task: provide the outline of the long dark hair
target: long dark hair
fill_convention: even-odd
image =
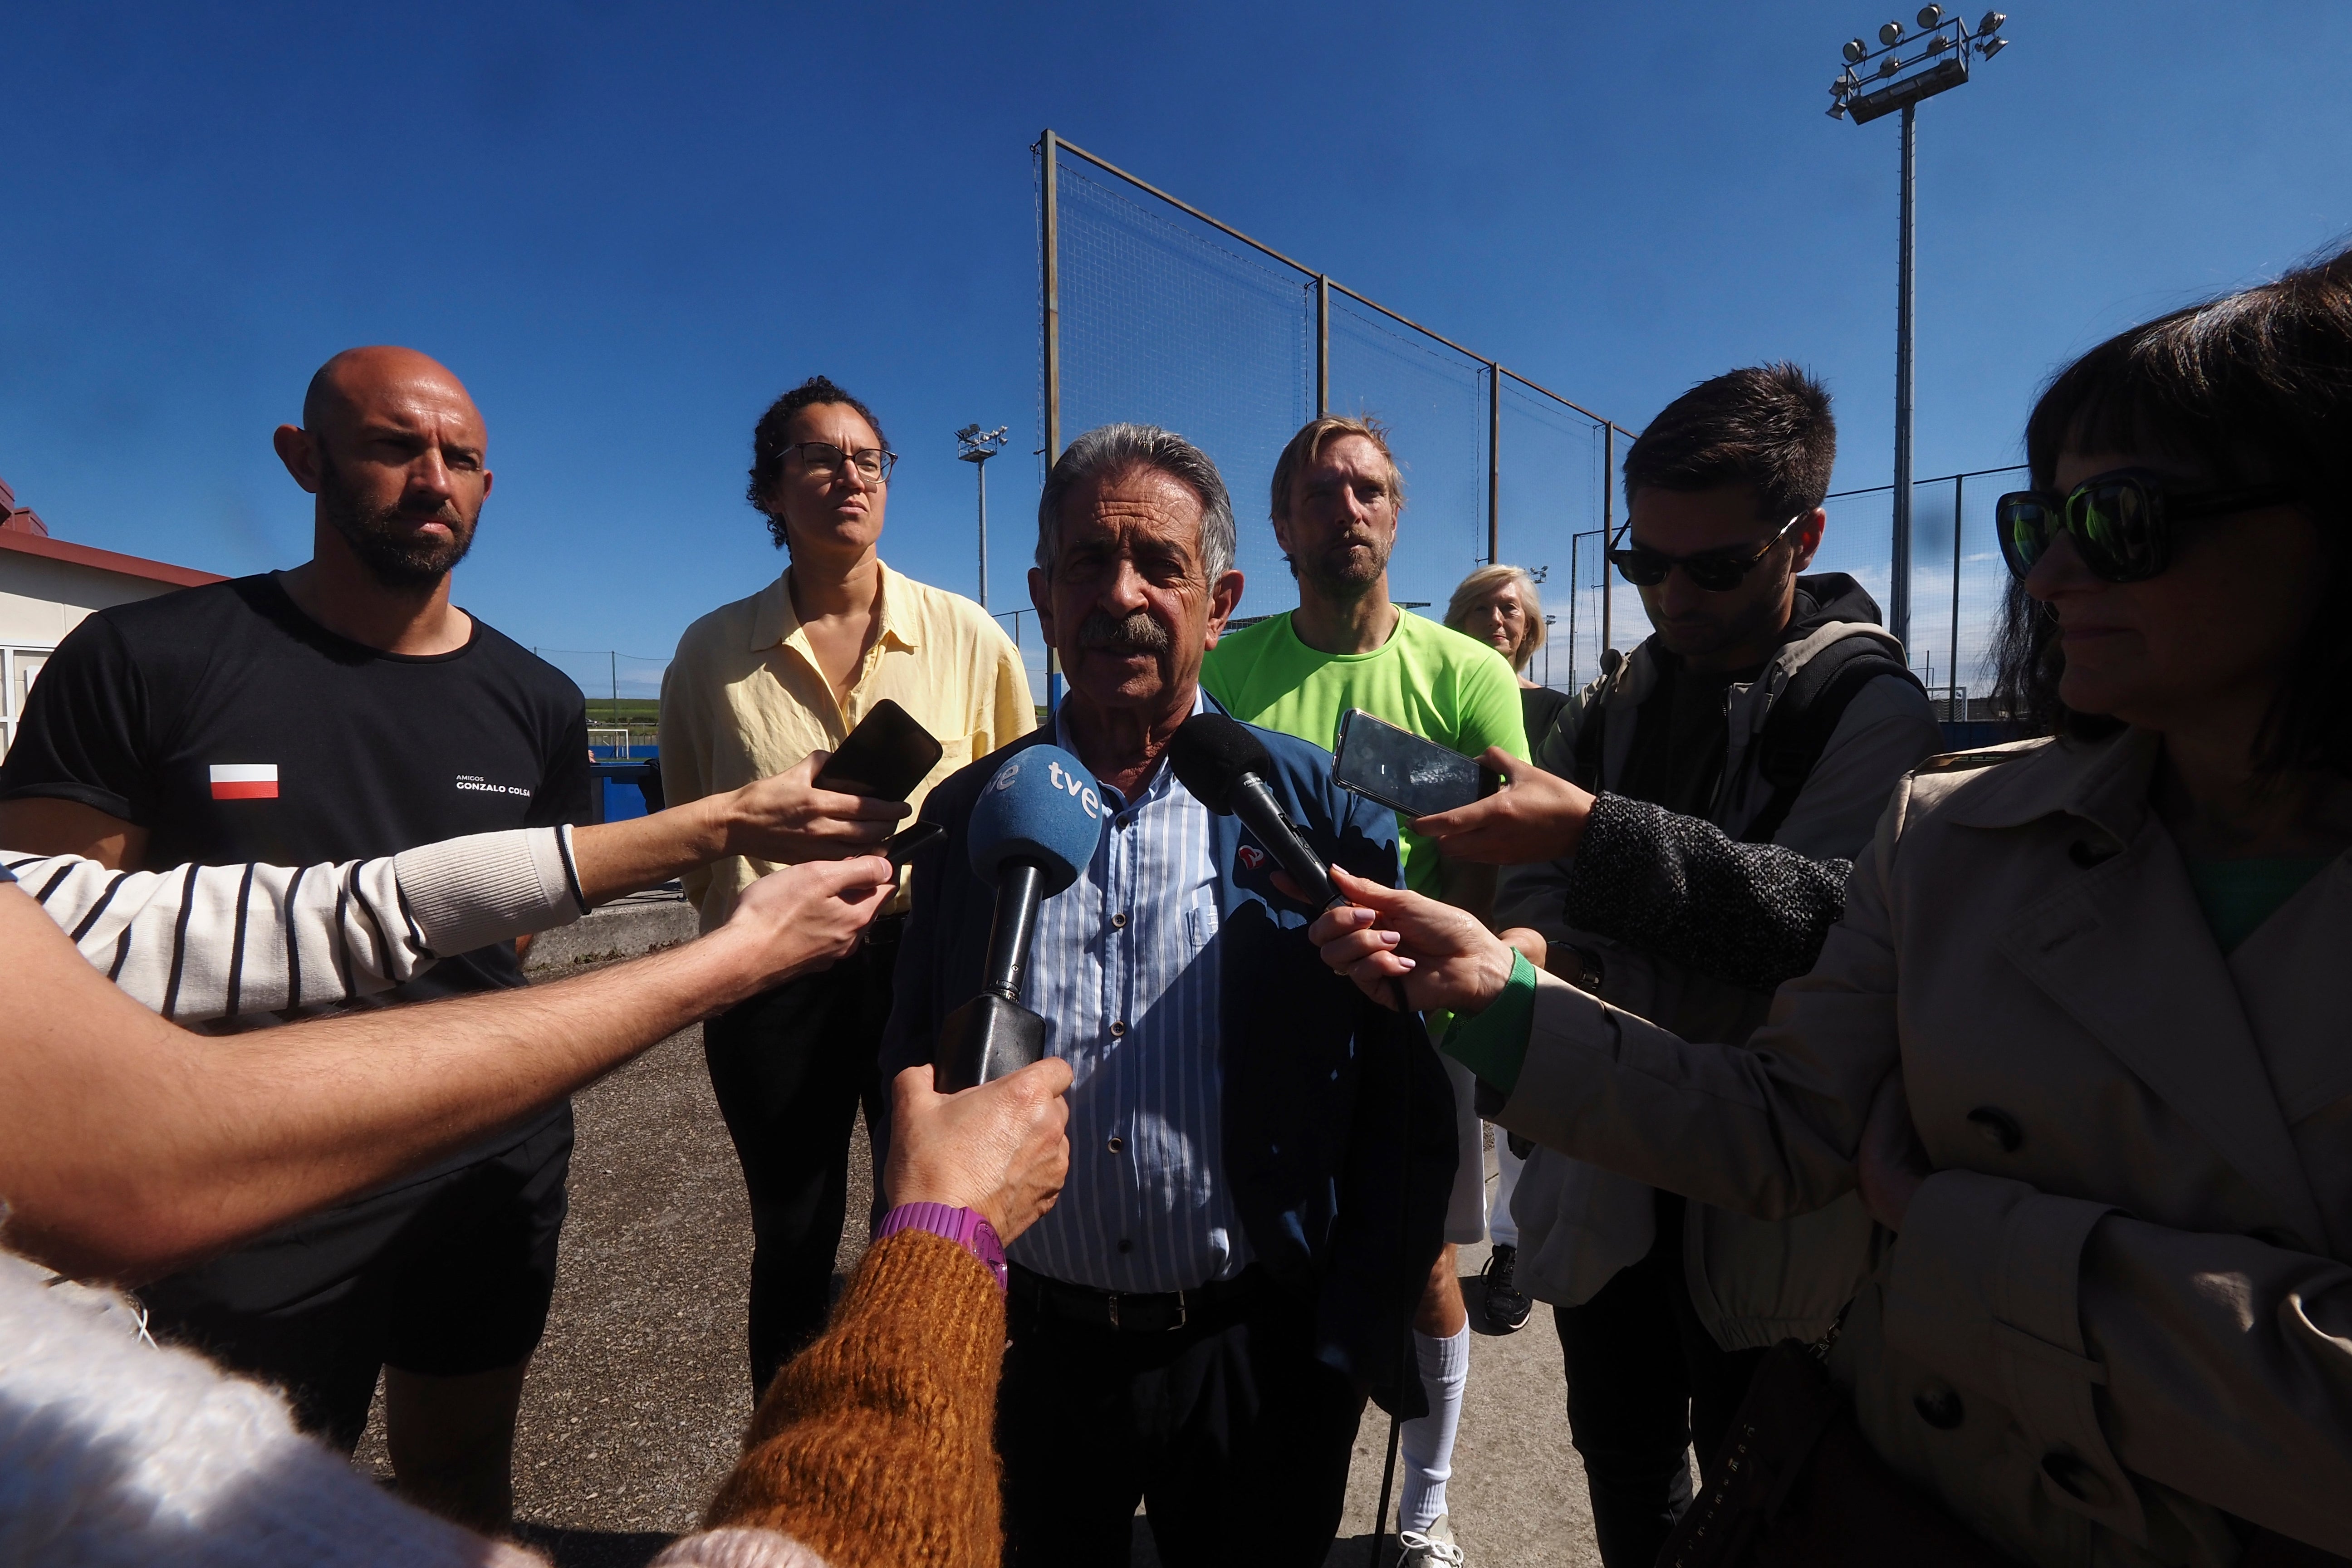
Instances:
[[[2320,533],[2328,579],[2326,593],[2263,727],[2255,762],[2265,772],[2309,766],[2352,773],[2352,249],[2263,286],[2178,311],[2123,332],[2093,349],[2056,375],[2041,395],[2027,426],[2027,458],[2034,488],[2051,491],[2061,449],[2161,453],[2196,465],[2217,488],[2273,481],[2293,485]],[[2063,662],[2055,623],[2011,581],[1997,642],[1995,701],[2039,733],[2096,736],[2122,727],[2112,718],[2071,712],[2058,698]]]

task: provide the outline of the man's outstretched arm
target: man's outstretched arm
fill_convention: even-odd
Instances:
[[[871,858],[792,868],[758,882],[723,929],[677,949],[546,986],[297,1024],[224,1039],[195,1037],[153,1016],[106,981],[21,890],[0,886],[0,987],[10,998],[0,1016],[0,1200],[8,1205],[7,1243],[68,1273],[120,1279],[148,1278],[457,1150],[571,1092],[685,1025],[848,952],[896,879],[887,861]]]

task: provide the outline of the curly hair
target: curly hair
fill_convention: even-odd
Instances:
[[[2258,287],[2168,314],[2102,342],[2054,375],[2036,403],[2025,432],[2032,487],[2051,491],[2062,450],[2156,453],[2191,466],[2217,487],[2283,482],[2300,491],[2300,508],[2318,527],[2329,588],[2263,723],[2255,759],[2265,773],[2303,766],[2352,773],[2352,647],[2341,609],[2352,594],[2352,516],[2346,498],[2352,493],[2352,249]],[[2056,623],[2011,579],[1996,642],[1995,704],[2039,733],[2092,737],[2121,728],[2112,717],[2073,713],[2058,696],[2064,658]]]
[[[789,422],[801,409],[818,405],[836,405],[851,408],[870,426],[885,449],[888,447],[887,436],[870,407],[821,374],[812,376],[774,401],[756,424],[753,438],[754,453],[745,496],[751,506],[764,516],[776,548],[790,549],[784,517],[769,504],[782,474]]]

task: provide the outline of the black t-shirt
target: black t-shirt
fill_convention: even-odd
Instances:
[[[1525,731],[1531,756],[1538,749],[1555,726],[1559,712],[1569,700],[1568,694],[1545,686],[1520,688]]]
[[[397,656],[350,642],[303,616],[273,577],[260,574],[95,612],[67,637],[41,670],[0,773],[0,798],[54,797],[78,801],[148,830],[147,867],[257,861],[292,866],[386,855],[457,835],[583,820],[591,784],[583,697],[568,678],[477,618],[467,646],[445,656]],[[498,944],[448,959],[391,994],[403,1001],[521,984],[512,948]]]

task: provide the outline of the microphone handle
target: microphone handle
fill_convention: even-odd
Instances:
[[[995,909],[982,982],[982,991],[1016,1004],[1028,959],[1043,893],[1044,871],[1036,863],[1026,861],[1006,861],[999,869]]]
[[[1309,894],[1311,901],[1327,910],[1349,901],[1334,887],[1325,862],[1305,841],[1285,815],[1267,784],[1255,773],[1244,773],[1234,783],[1231,798],[1234,814],[1249,827],[1286,872]]]

